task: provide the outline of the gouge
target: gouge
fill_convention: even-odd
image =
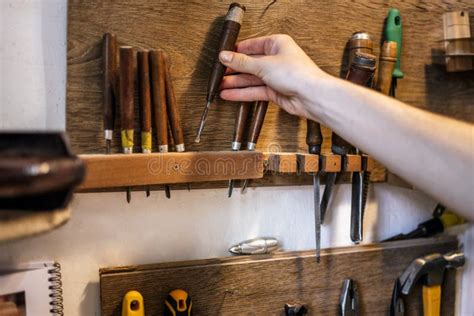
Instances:
[[[103,62],[103,111],[104,115],[103,118],[104,136],[106,144],[106,153],[111,154],[111,146],[113,135],[115,120],[115,110],[117,99],[116,89],[117,79],[117,40],[115,35],[110,33],[105,33],[103,37],[103,46],[102,50]]]
[[[128,154],[133,154],[134,138],[134,57],[133,48],[129,46],[122,46],[119,51],[120,53],[120,82],[121,126],[121,138],[123,153]],[[131,199],[131,187],[127,187],[127,202],[130,203]]]
[[[239,107],[235,122],[235,127],[234,131],[233,140],[231,146],[232,151],[238,151],[241,149],[242,141],[247,120],[249,112],[250,104],[245,102],[242,102]],[[228,187],[228,197],[230,198],[232,195],[234,183],[234,180],[230,179]]]
[[[157,143],[159,152],[164,153],[168,152],[168,121],[166,93],[166,73],[165,69],[164,52],[157,50],[152,50],[150,53],[151,70],[152,98],[156,130]],[[170,198],[170,189],[169,185],[165,185],[165,193],[167,198]]]
[[[216,58],[213,65],[209,79],[207,94],[207,102],[203,112],[195,140],[196,144],[200,142],[201,137],[211,104],[220,91],[220,86],[225,73],[226,67],[218,61],[218,56],[221,51],[234,51],[246,8],[241,4],[234,2],[229,7],[228,13],[227,13],[221,35],[220,36],[219,44]]]
[[[249,139],[247,145],[247,151],[254,151],[258,140],[267,110],[269,102],[267,101],[258,101],[256,107],[255,111],[250,127],[250,132]],[[249,179],[245,179],[241,189],[241,193],[244,193],[248,184]]]
[[[320,260],[321,238],[321,222],[320,199],[320,172],[318,171],[313,174],[313,183],[314,205],[315,231],[316,255],[316,259],[319,264]],[[321,151],[321,145],[323,141],[320,124],[317,122],[311,120],[307,120],[307,126],[306,143],[308,146],[308,152],[311,154],[320,155]]]
[[[140,103],[141,125],[141,145],[142,153],[151,153],[152,149],[151,107],[150,75],[149,74],[150,67],[149,66],[149,51],[138,51],[137,54],[137,65],[139,76],[138,75],[139,83],[139,97]],[[149,197],[150,193],[150,187],[146,185],[146,196]]]

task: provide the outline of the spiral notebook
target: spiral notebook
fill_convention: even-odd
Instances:
[[[60,266],[57,262],[36,262],[32,263],[16,264],[12,266],[4,266],[0,265],[0,315],[36,316],[37,315],[63,315],[62,289]]]

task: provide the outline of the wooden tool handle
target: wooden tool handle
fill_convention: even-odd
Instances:
[[[392,76],[395,66],[397,59],[397,43],[392,41],[385,41],[382,47],[379,65],[379,70],[376,87],[380,92],[386,95],[389,95],[391,85],[393,76]]]
[[[104,130],[113,131],[114,127],[115,111],[115,105],[117,101],[115,88],[117,77],[117,40],[115,35],[110,33],[105,33],[103,37],[103,45],[102,49],[103,63],[103,106],[104,116],[103,118]],[[110,138],[106,137],[107,139],[111,139],[112,135],[110,135]]]
[[[162,51],[154,50],[150,52],[151,65],[152,91],[152,98],[154,109],[154,114],[156,127],[157,141],[158,147],[160,152],[168,152],[168,124],[166,100],[165,67],[164,59]]]
[[[122,145],[122,147],[128,151],[133,148],[134,111],[134,61],[133,48],[128,46],[120,47],[120,92],[121,114]]]
[[[353,60],[356,52],[361,52],[371,54],[373,53],[373,42],[370,35],[366,32],[357,32],[353,34],[349,42],[349,66],[352,65]]]
[[[308,146],[308,150],[310,154],[320,154],[321,150],[321,145],[323,141],[320,124],[317,122],[311,120],[307,120],[307,126],[306,143]]]
[[[143,152],[151,152],[152,147],[151,126],[151,101],[150,80],[149,51],[138,51],[137,54],[137,65],[139,76],[139,90],[140,94],[139,97],[140,103],[141,125],[141,146]]]
[[[423,286],[423,316],[439,316],[441,307],[441,285],[436,285],[434,286]]]
[[[168,117],[176,149],[176,151],[181,152],[185,151],[184,138],[183,128],[181,122],[181,117],[178,108],[175,95],[174,90],[172,79],[170,71],[170,65],[169,58],[165,52],[164,56],[165,68],[165,81],[166,89],[167,109]]]
[[[253,150],[258,140],[259,135],[262,127],[267,110],[269,102],[267,101],[258,101],[257,104],[254,116],[250,127],[250,131],[248,149],[249,149]]]
[[[235,122],[235,126],[234,133],[233,137],[232,150],[240,150],[240,149],[242,142],[247,120],[250,107],[250,104],[246,102],[241,102],[238,111]]]

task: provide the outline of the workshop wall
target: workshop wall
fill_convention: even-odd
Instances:
[[[238,194],[228,200],[225,189],[181,191],[172,191],[172,199],[167,200],[162,192],[153,192],[148,200],[143,192],[134,192],[131,205],[125,202],[125,193],[101,193],[77,194],[72,204],[73,216],[67,224],[52,232],[36,237],[0,245],[0,262],[54,259],[62,264],[65,311],[66,315],[99,315],[99,278],[98,271],[99,267],[226,256],[229,245],[244,239],[259,236],[274,236],[282,241],[285,250],[300,250],[314,248],[314,235],[311,186],[250,189],[244,197]],[[0,60],[0,130],[16,129],[44,130],[65,128],[66,43],[66,1],[56,0],[33,1],[5,0],[0,2],[0,37],[2,41]],[[422,193],[385,184],[375,184],[371,189],[365,224],[365,242],[382,239],[396,233],[414,228],[418,222],[429,218],[435,202]],[[344,185],[337,189],[335,201],[322,232],[322,247],[349,245],[350,186]],[[474,308],[467,303],[474,301],[474,266],[468,261],[463,278],[462,309],[457,311],[459,315],[474,315]],[[474,230],[471,226],[464,238],[465,253],[472,261],[474,252]]]

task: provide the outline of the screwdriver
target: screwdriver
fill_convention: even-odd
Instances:
[[[231,146],[232,151],[238,151],[241,149],[242,141],[247,120],[250,107],[250,103],[242,102],[239,107],[235,122],[235,127],[234,131],[233,140]],[[234,180],[230,179],[228,187],[228,197],[230,198],[232,195],[234,183]]]
[[[256,106],[255,113],[252,120],[250,127],[250,131],[249,140],[247,144],[247,151],[254,151],[258,140],[261,129],[263,125],[269,102],[267,101],[258,101]],[[241,193],[244,193],[248,184],[249,179],[245,179],[241,189]]]
[[[166,100],[168,117],[170,127],[175,146],[177,152],[185,152],[184,135],[183,130],[181,122],[181,117],[178,108],[171,75],[170,70],[170,63],[168,55],[164,52],[165,74]],[[190,189],[189,183],[187,183],[188,192]]]
[[[370,55],[373,51],[373,42],[369,33],[365,32],[354,32],[349,41],[349,67],[351,66],[355,55],[358,52],[369,53]],[[338,173],[328,173],[326,179],[326,183],[321,202],[321,223],[323,223],[332,192]],[[355,153],[355,148],[346,141],[333,132],[331,135],[332,145],[331,149],[334,154],[337,154],[342,156]]]
[[[320,200],[320,172],[318,171],[313,174],[313,183],[314,205],[315,229],[316,253],[316,259],[318,263],[320,262],[321,236],[321,223]],[[321,145],[323,140],[321,130],[320,124],[317,122],[311,120],[307,120],[307,126],[306,143],[308,146],[308,153],[316,155],[320,155],[321,151]]]
[[[392,85],[390,93],[390,96],[395,97],[395,91],[397,87],[397,80],[403,78],[405,74],[400,70],[401,60],[402,36],[402,22],[400,12],[399,10],[394,8],[390,8],[388,12],[385,30],[385,37],[386,41],[392,41],[397,43],[397,59],[395,67],[393,71],[393,76]]]
[[[122,46],[119,51],[120,57],[120,100],[121,108],[120,106],[121,114],[121,138],[123,153],[128,154],[133,154],[134,138],[134,63],[133,48],[129,46]],[[126,190],[127,194],[127,202],[130,203],[131,199],[131,188],[129,185]]]
[[[104,115],[103,120],[104,132],[104,136],[106,144],[106,153],[111,154],[111,145],[113,134],[115,119],[115,108],[117,100],[116,95],[117,71],[117,40],[115,35],[110,33],[105,33],[103,37],[103,49],[102,53],[103,57],[103,71],[104,75],[103,80],[103,109]]]
[[[139,75],[138,77],[139,81],[140,97],[141,131],[141,145],[142,153],[146,154],[151,153],[152,149],[152,141],[151,118],[151,96],[150,87],[149,64],[149,51],[138,51],[137,54],[137,66]],[[146,196],[149,197],[150,195],[150,186],[146,185]]]
[[[158,149],[160,153],[164,153],[168,152],[168,120],[166,100],[166,84],[165,79],[166,75],[164,57],[163,51],[153,50],[150,53],[151,71],[152,97],[156,129],[156,133]],[[170,189],[169,185],[165,185],[165,193],[167,198],[170,198]]]
[[[221,51],[234,51],[246,8],[241,4],[234,2],[229,7],[220,37],[216,60],[214,62],[208,82],[207,99],[207,103],[204,109],[195,140],[196,144],[200,142],[201,137],[211,104],[219,92],[221,83],[225,73],[226,67],[218,61],[218,56]]]

